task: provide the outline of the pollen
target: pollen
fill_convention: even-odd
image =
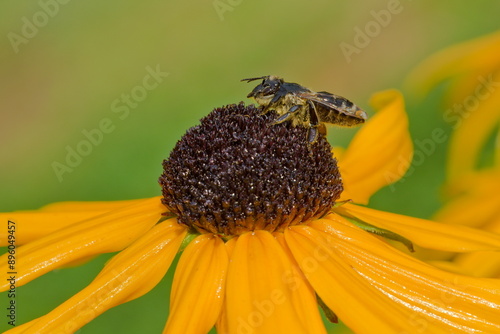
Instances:
[[[192,128],[179,140],[168,158],[163,163],[163,172],[159,179],[163,196],[162,202],[170,211],[178,216],[178,222],[203,233],[214,233],[227,236],[232,236],[253,230],[281,231],[286,227],[303,223],[326,214],[331,209],[343,190],[341,176],[327,140],[322,136],[312,145],[306,139],[307,127],[293,127],[289,122],[273,125],[276,114],[272,112],[262,115],[260,109],[240,103],[217,108],[201,120],[199,125]]]

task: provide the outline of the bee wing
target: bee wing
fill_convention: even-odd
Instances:
[[[353,103],[345,98],[331,93],[322,91],[323,92],[301,92],[296,94],[300,97],[312,101],[315,105],[318,111],[319,117],[321,122],[336,124],[346,126],[353,126],[364,122],[368,118],[365,112]]]

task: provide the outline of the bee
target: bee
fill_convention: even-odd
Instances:
[[[326,126],[322,123],[327,123],[347,127],[355,126],[365,122],[367,116],[365,112],[350,101],[343,97],[323,91],[315,92],[296,83],[285,82],[282,78],[275,76],[270,75],[259,77],[240,80],[248,82],[262,79],[262,82],[251,91],[246,97],[253,98],[261,106],[263,110],[262,114],[265,114],[271,110],[275,110],[278,116],[272,124],[279,124],[287,121],[291,121],[293,126],[302,126],[308,128],[307,140],[310,144],[314,143],[318,138],[319,134],[326,135]]]

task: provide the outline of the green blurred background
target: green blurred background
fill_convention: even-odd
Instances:
[[[1,211],[37,208],[51,202],[69,200],[115,200],[148,197],[161,193],[157,181],[161,171],[161,163],[184,132],[215,107],[244,100],[254,85],[238,82],[242,78],[274,74],[316,90],[325,90],[347,97],[371,113],[368,100],[373,93],[389,88],[402,88],[404,80],[411,69],[428,55],[449,45],[494,31],[499,28],[500,2],[493,0],[472,2],[444,1],[377,0],[356,2],[336,1],[263,1],[219,0],[182,2],[166,1],[10,1],[0,4],[0,139]],[[414,170],[411,176],[374,196],[371,207],[427,218],[439,207],[439,190],[443,181],[446,146],[444,142]],[[54,271],[18,289],[17,322],[21,323],[45,313],[89,283],[110,256],[103,256],[81,267]],[[167,317],[170,277],[166,277],[152,292],[141,298],[111,310],[82,329],[78,333],[160,333]],[[405,92],[413,138],[429,138],[432,130],[438,127],[450,130],[441,117],[442,106],[437,93],[422,100],[415,100]],[[74,163],[72,170],[56,176],[54,161],[65,165],[68,151],[79,146],[90,153]],[[331,144],[345,146],[356,130],[328,127]],[[90,147],[82,147],[86,132],[94,132],[107,121],[107,132]],[[340,45],[361,46],[358,34],[368,28],[372,37],[347,58]],[[162,72],[153,88],[154,79],[143,83],[144,77],[154,70]],[[1,310],[9,303],[3,293],[0,299]],[[0,332],[8,328],[3,313]],[[390,17],[382,15],[390,9],[394,10]],[[125,96],[131,96],[128,107]]]

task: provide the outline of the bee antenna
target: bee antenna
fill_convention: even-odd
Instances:
[[[249,82],[261,79],[265,79],[269,77],[270,76],[261,76],[263,77],[258,77],[243,79],[240,81],[244,81]]]

